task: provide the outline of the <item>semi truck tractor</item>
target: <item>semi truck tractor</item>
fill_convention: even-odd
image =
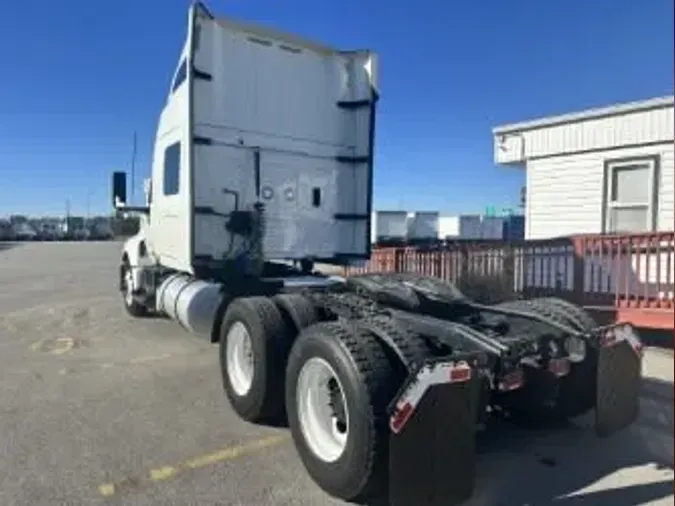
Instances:
[[[379,98],[377,56],[369,51],[340,51],[293,35],[213,16],[201,2],[189,8],[187,34],[159,120],[145,206],[127,206],[125,172],[113,173],[113,205],[118,212],[140,215],[140,232],[125,242],[120,256],[119,285],[125,310],[133,317],[169,316],[191,333],[205,336],[218,346],[221,379],[229,404],[242,419],[255,423],[287,422],[301,461],[316,484],[332,496],[359,505],[378,502],[395,506],[453,505],[462,503],[475,492],[476,436],[492,418],[537,425],[594,411],[597,435],[606,437],[630,425],[637,417],[642,354],[639,336],[629,324],[599,327],[582,308],[561,299],[543,298],[482,305],[466,297],[450,282],[411,273],[382,273],[347,277],[325,276],[315,271],[316,262],[344,267],[370,257],[376,107]]]

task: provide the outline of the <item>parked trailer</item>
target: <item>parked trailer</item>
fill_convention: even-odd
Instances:
[[[503,225],[503,233],[502,238],[506,241],[523,241],[525,238],[525,217],[522,215],[515,215],[515,214],[505,218]]]
[[[342,265],[370,256],[369,228],[377,69],[373,53],[336,51],[295,37],[215,17],[199,2],[189,9],[188,34],[159,124],[146,207],[126,207],[126,173],[113,174],[113,201],[117,210],[141,215],[140,232],[125,242],[120,265],[119,286],[126,310],[134,317],[166,314],[190,331],[219,343],[220,369],[226,395],[238,416],[252,422],[272,421],[286,415],[300,459],[316,483],[333,497],[361,504],[387,500],[391,506],[456,505],[472,495],[475,481],[475,433],[482,421],[499,413],[517,419],[566,418],[595,408],[597,433],[604,437],[636,420],[641,357],[639,340],[631,326],[597,327],[580,308],[552,298],[483,307],[465,298],[453,285],[429,277],[389,274],[342,278],[303,272],[288,266],[288,261],[324,262]],[[244,102],[249,90],[256,90],[255,116]],[[341,179],[345,169],[355,176]]]
[[[425,241],[438,240],[439,236],[439,212],[424,211],[412,212],[408,219],[408,229],[407,238],[412,241],[421,240]]]
[[[459,215],[457,216],[439,216],[438,221],[438,237],[440,241],[447,240],[490,240],[523,241],[525,236],[525,220],[523,215],[513,215],[502,217],[483,217],[479,215]]]
[[[458,238],[460,233],[459,216],[440,216],[438,223],[438,236],[440,241]]]
[[[375,211],[375,239],[377,244],[389,244],[405,242],[408,236],[408,215],[407,211]]]

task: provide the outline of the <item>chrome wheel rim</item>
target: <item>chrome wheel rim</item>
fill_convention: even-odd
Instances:
[[[300,371],[296,387],[296,407],[301,431],[307,444],[316,457],[325,462],[335,462],[341,457],[345,450],[349,433],[349,414],[342,384],[331,365],[324,359],[317,357],[313,357],[304,364]]]
[[[239,396],[245,396],[249,391],[252,385],[254,373],[254,360],[251,339],[248,330],[244,324],[240,322],[235,322],[228,331],[226,338],[226,369],[230,384],[235,393]]]

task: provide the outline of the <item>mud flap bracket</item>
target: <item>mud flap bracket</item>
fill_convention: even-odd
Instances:
[[[475,484],[476,466],[475,435],[481,399],[480,393],[485,379],[476,360],[469,359],[465,361],[426,363],[406,384],[391,411],[389,454],[389,506],[451,506],[461,504],[473,494]]]
[[[637,334],[630,324],[619,324],[603,329],[599,344],[596,393],[595,428],[596,434],[601,437],[607,437],[623,429],[631,424],[637,419],[639,412],[639,395],[641,384],[642,354],[642,344]]]

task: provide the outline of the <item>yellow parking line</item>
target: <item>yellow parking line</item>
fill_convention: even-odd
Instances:
[[[142,485],[164,481],[169,479],[184,471],[200,468],[220,462],[232,460],[237,458],[254,454],[268,448],[276,447],[289,440],[289,435],[280,435],[263,438],[249,443],[223,449],[215,452],[191,459],[172,466],[164,466],[150,470],[147,474],[137,477],[130,477],[114,483],[101,484],[97,489],[102,496],[110,497],[126,489],[137,488]]]
[[[75,344],[73,338],[58,338],[56,341],[58,347],[52,350],[51,353],[59,355],[66,353],[72,350]]]
[[[45,339],[42,339],[31,344],[30,347],[30,348],[32,351],[36,351],[42,346],[45,341]]]
[[[75,345],[74,339],[67,337],[59,337],[54,342],[54,347],[50,350],[48,352],[55,355],[61,355],[65,353],[69,352],[74,349]],[[48,341],[47,339],[42,339],[35,342],[30,345],[30,349],[36,352],[40,350],[47,345]]]
[[[115,494],[115,486],[112,484],[103,484],[98,487],[100,494],[107,497],[107,496],[111,496]]]
[[[134,358],[129,361],[130,364],[140,364],[155,361],[163,360],[169,358],[171,358],[172,354],[161,354],[163,355],[146,356]]]

